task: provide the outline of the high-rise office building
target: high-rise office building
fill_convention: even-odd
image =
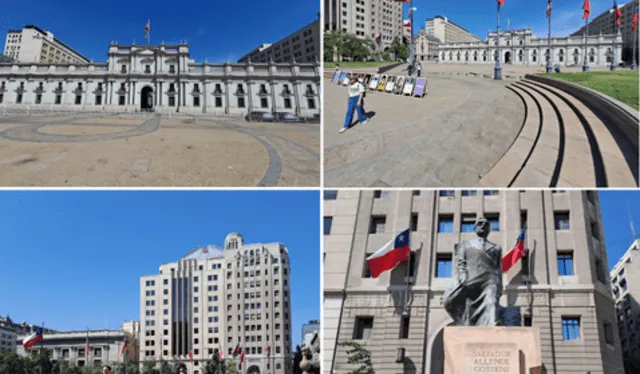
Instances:
[[[636,239],[627,250],[611,271],[610,276],[612,283],[612,288],[616,304],[617,322],[624,362],[628,374],[635,373],[640,373],[640,306],[639,302],[640,296],[640,239]]]
[[[316,332],[319,332],[320,326],[320,321],[318,320],[311,320],[307,323],[302,325],[302,329],[301,342],[304,343],[311,336]]]
[[[239,345],[245,352],[245,359],[241,369],[243,374],[275,373],[292,373],[289,257],[287,248],[282,243],[256,244],[246,244],[240,234],[232,233],[226,237],[224,247],[210,245],[205,248],[197,248],[184,255],[179,261],[162,265],[159,274],[140,277],[140,361],[148,360],[190,364],[190,352],[193,358],[193,374],[201,373],[205,362],[211,358],[216,349],[222,349],[224,358],[231,358],[235,347]]]
[[[380,37],[377,42],[382,51],[391,44],[395,37],[402,41],[403,31],[402,23],[403,21],[403,3],[391,0],[324,0],[324,15],[325,31],[337,30],[352,34],[362,39],[371,39],[375,40],[379,34]]]
[[[481,39],[462,27],[453,22],[446,17],[440,16],[436,16],[426,21],[425,30],[427,35],[430,35],[439,39],[441,43],[450,43],[473,42],[481,41]]]
[[[49,63],[74,64],[85,64],[90,62],[90,60],[58,39],[49,31],[43,30],[33,25],[28,25],[20,30],[9,30],[6,37],[4,54],[13,59],[20,62]]]
[[[442,304],[444,293],[451,283],[452,256],[456,243],[475,237],[474,224],[477,217],[483,216],[491,222],[489,240],[500,245],[506,255],[523,227],[527,227],[525,241],[530,254],[503,275],[504,288],[501,306],[521,306],[522,325],[539,327],[541,332],[542,360],[547,373],[623,373],[622,357],[610,284],[598,196],[596,192],[459,190],[424,191],[341,190],[324,192],[324,282],[323,357],[326,373],[344,373],[351,367],[347,362],[346,350],[336,344],[346,341],[355,341],[370,351],[375,371],[379,374],[443,372],[443,329],[453,323]],[[376,278],[371,278],[365,258],[383,246],[398,233],[408,228],[411,233],[411,255],[409,260]]]

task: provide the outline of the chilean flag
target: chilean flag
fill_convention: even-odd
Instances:
[[[504,6],[505,4],[504,0],[497,0],[497,1],[500,6]]]
[[[121,357],[124,355],[125,351],[128,346],[128,337],[125,337],[124,343],[121,349],[121,354],[120,352]]]
[[[34,333],[27,337],[23,340],[23,346],[25,350],[33,346],[39,342],[43,340],[43,329],[39,327]]]
[[[632,20],[632,31],[635,32],[637,28],[638,20],[639,18],[637,5],[636,8],[635,8]]]
[[[589,18],[590,14],[590,0],[585,0],[583,7],[584,13],[582,18],[585,19]]]
[[[521,258],[525,256],[525,246],[524,241],[526,229],[522,229],[521,233],[519,235],[516,240],[512,249],[503,257],[502,262],[502,271],[505,272],[515,265],[516,262]]]
[[[269,346],[265,346],[265,350],[267,357],[270,357],[270,353]]]
[[[616,24],[620,27],[622,26],[621,21],[622,13],[620,9],[617,5],[617,1],[615,0],[614,0],[613,7],[614,12],[615,10],[615,18]]]
[[[189,354],[188,354],[190,362],[192,363],[193,361],[193,350],[190,350]]]
[[[241,353],[241,348],[239,343],[238,343],[232,352],[232,356],[234,357]]]
[[[383,272],[395,268],[400,262],[409,260],[410,254],[410,231],[407,229],[398,235],[384,246],[369,257],[368,256],[367,261],[372,277],[376,278]]]
[[[245,351],[243,348],[240,358],[240,363],[242,364],[244,362],[245,358]]]
[[[406,27],[410,27],[411,25],[411,21],[409,20],[404,20],[403,22],[403,26]]]
[[[223,352],[222,348],[219,347],[218,352],[219,360],[222,360],[223,358]]]
[[[546,15],[548,19],[551,15],[552,9],[552,0],[548,0],[548,4],[546,14]]]

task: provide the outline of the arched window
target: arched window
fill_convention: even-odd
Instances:
[[[487,50],[483,51],[483,61],[486,62],[487,60],[487,51],[485,51]]]
[[[460,61],[461,59],[461,55],[459,50],[457,53],[457,61]]]
[[[478,52],[476,51],[474,51],[473,58],[474,58],[474,62],[477,62],[478,60]]]
[[[506,43],[507,46],[510,46],[510,41],[507,40]]]
[[[469,62],[467,61],[469,61],[469,53],[467,50],[465,53],[465,61]]]
[[[612,59],[612,50],[611,48],[607,48],[606,57],[606,61],[607,63],[611,63]]]
[[[524,52],[523,50],[519,50],[518,54],[518,58],[519,62],[522,62],[523,60]]]
[[[450,61],[453,60],[453,54],[451,50],[449,53],[449,59]]]
[[[576,48],[575,47],[573,54],[573,58],[574,64],[578,64],[579,60],[579,50]]]
[[[591,47],[589,54],[589,60],[590,62],[594,62],[595,60],[595,50],[592,48]]]
[[[563,62],[564,60],[564,50],[562,49],[560,49],[559,54],[559,62]]]

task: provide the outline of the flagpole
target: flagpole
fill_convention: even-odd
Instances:
[[[149,28],[148,35],[148,45],[151,45],[150,40],[150,18],[148,21]],[[162,374],[162,370],[160,373]]]
[[[553,55],[551,45],[551,12],[549,12],[548,15],[548,51],[547,58],[546,73],[552,73],[553,69],[552,65],[552,61]],[[549,2],[550,6],[551,2]]]
[[[616,71],[616,55],[615,44],[618,32],[617,15],[618,8],[617,7],[617,2],[614,1],[614,6],[613,11],[614,15],[613,19],[614,25],[614,34],[612,40],[612,56],[611,60],[610,71]]]
[[[637,68],[636,52],[637,36],[637,31],[638,33],[637,26],[638,22],[636,20],[636,25],[634,29],[632,26],[633,32],[633,38],[632,61],[631,70],[636,70]],[[637,0],[634,0],[634,16],[633,14],[634,20],[638,15],[638,4]]]
[[[411,70],[413,71],[415,60],[413,38],[414,25],[413,24],[413,0],[410,0],[409,10],[410,16],[410,41],[409,39],[410,45],[410,62]]]
[[[588,55],[588,28],[589,16],[587,16],[585,20],[585,35],[584,40],[585,38],[584,55],[584,62],[582,70],[584,72],[589,72],[589,67],[587,53]]]
[[[40,374],[43,374],[43,364],[42,355],[44,352],[44,330],[45,322],[43,322],[42,325],[42,331],[41,346],[41,350],[40,369]]]
[[[497,5],[497,51],[496,62],[494,70],[494,80],[502,80],[501,54],[500,47],[500,38],[499,34],[500,26],[500,3],[498,0]]]

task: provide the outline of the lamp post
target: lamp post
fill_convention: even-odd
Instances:
[[[585,34],[584,57],[584,61],[582,69],[583,72],[589,72],[589,67],[587,53],[588,55],[588,17],[589,19],[588,15],[585,20]]]
[[[617,5],[618,4],[614,3],[615,6],[611,10],[614,14],[613,20],[614,24],[614,34],[612,40],[612,51],[611,60],[610,71],[616,71],[616,49],[615,51],[616,40],[618,32],[618,27],[616,18],[617,18],[615,13],[617,12]]]
[[[500,33],[499,35],[500,27],[500,8],[501,6],[499,1],[498,0],[497,7],[497,51],[496,62],[494,70],[494,80],[502,80],[501,54],[500,47]]]
[[[414,66],[415,62],[415,57],[414,44],[413,37],[414,33],[413,14],[415,10],[413,7],[413,0],[410,0],[409,8],[410,32],[409,42],[410,44],[410,60],[411,70],[413,71]]]
[[[636,70],[637,68],[636,51],[637,45],[636,47],[637,41],[637,22],[636,25],[633,29],[633,40],[632,57],[632,61],[631,70]],[[638,5],[637,0],[634,0],[634,16],[633,14],[634,20],[637,15],[638,13]]]
[[[548,49],[547,58],[546,73],[552,73],[553,69],[552,64],[552,59],[551,38],[551,13],[549,13],[548,18]]]

